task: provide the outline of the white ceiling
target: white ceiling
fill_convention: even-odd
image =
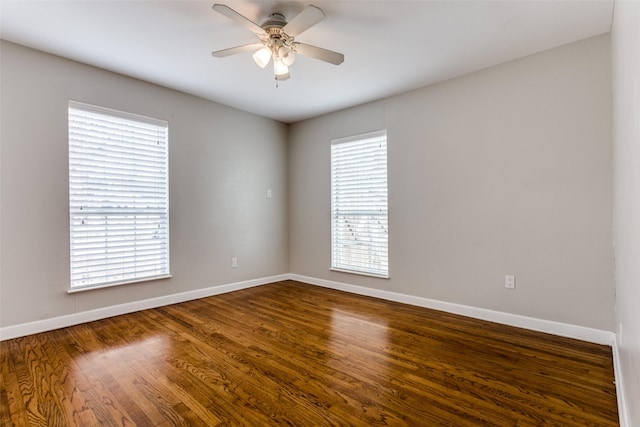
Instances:
[[[182,1],[46,1],[0,0],[0,35],[3,39],[192,94],[287,123],[293,122],[403,92],[557,46],[610,31],[614,0],[582,1],[521,1],[517,0],[503,1],[374,1],[360,0],[258,1],[236,0]],[[272,67],[261,69],[255,65],[249,52],[225,58],[212,58],[211,51],[258,41],[254,34],[210,8],[216,2],[226,4],[260,25],[271,12],[283,12],[289,21],[311,2],[325,11],[326,19],[299,36],[295,40],[344,53],[346,61],[338,66],[299,56],[292,68],[291,78],[275,87]]]

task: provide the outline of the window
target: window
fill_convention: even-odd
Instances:
[[[167,277],[169,273],[168,162],[168,126],[166,122],[71,101],[68,109],[69,147],[70,260],[71,290]]]
[[[331,165],[332,269],[382,277],[388,277],[388,252],[387,149],[386,130],[367,134],[333,140],[331,146]]]

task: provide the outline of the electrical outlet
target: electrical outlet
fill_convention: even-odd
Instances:
[[[272,198],[272,191],[271,189],[267,189],[267,198]]]
[[[505,275],[505,288],[510,289],[515,289],[515,276],[511,275]]]
[[[237,268],[238,266],[238,259],[235,257],[233,257],[231,261],[231,264],[232,268]]]

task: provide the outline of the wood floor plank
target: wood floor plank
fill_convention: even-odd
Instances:
[[[0,343],[0,424],[11,426],[267,426],[271,425],[314,426],[471,426],[484,425],[507,426],[618,426],[611,348],[440,312],[290,281],[285,281],[117,317]]]

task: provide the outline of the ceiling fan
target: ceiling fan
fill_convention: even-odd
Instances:
[[[260,40],[260,43],[247,44],[212,52],[212,56],[221,58],[231,55],[250,51],[254,51],[253,58],[257,65],[264,69],[273,57],[275,80],[280,81],[290,78],[289,67],[295,62],[295,54],[307,56],[336,65],[341,64],[344,60],[344,55],[340,53],[295,41],[294,38],[322,20],[325,16],[324,12],[318,7],[312,5],[308,6],[288,23],[283,13],[271,13],[266,21],[260,26],[224,4],[213,4],[213,10],[227,17],[256,34]]]

